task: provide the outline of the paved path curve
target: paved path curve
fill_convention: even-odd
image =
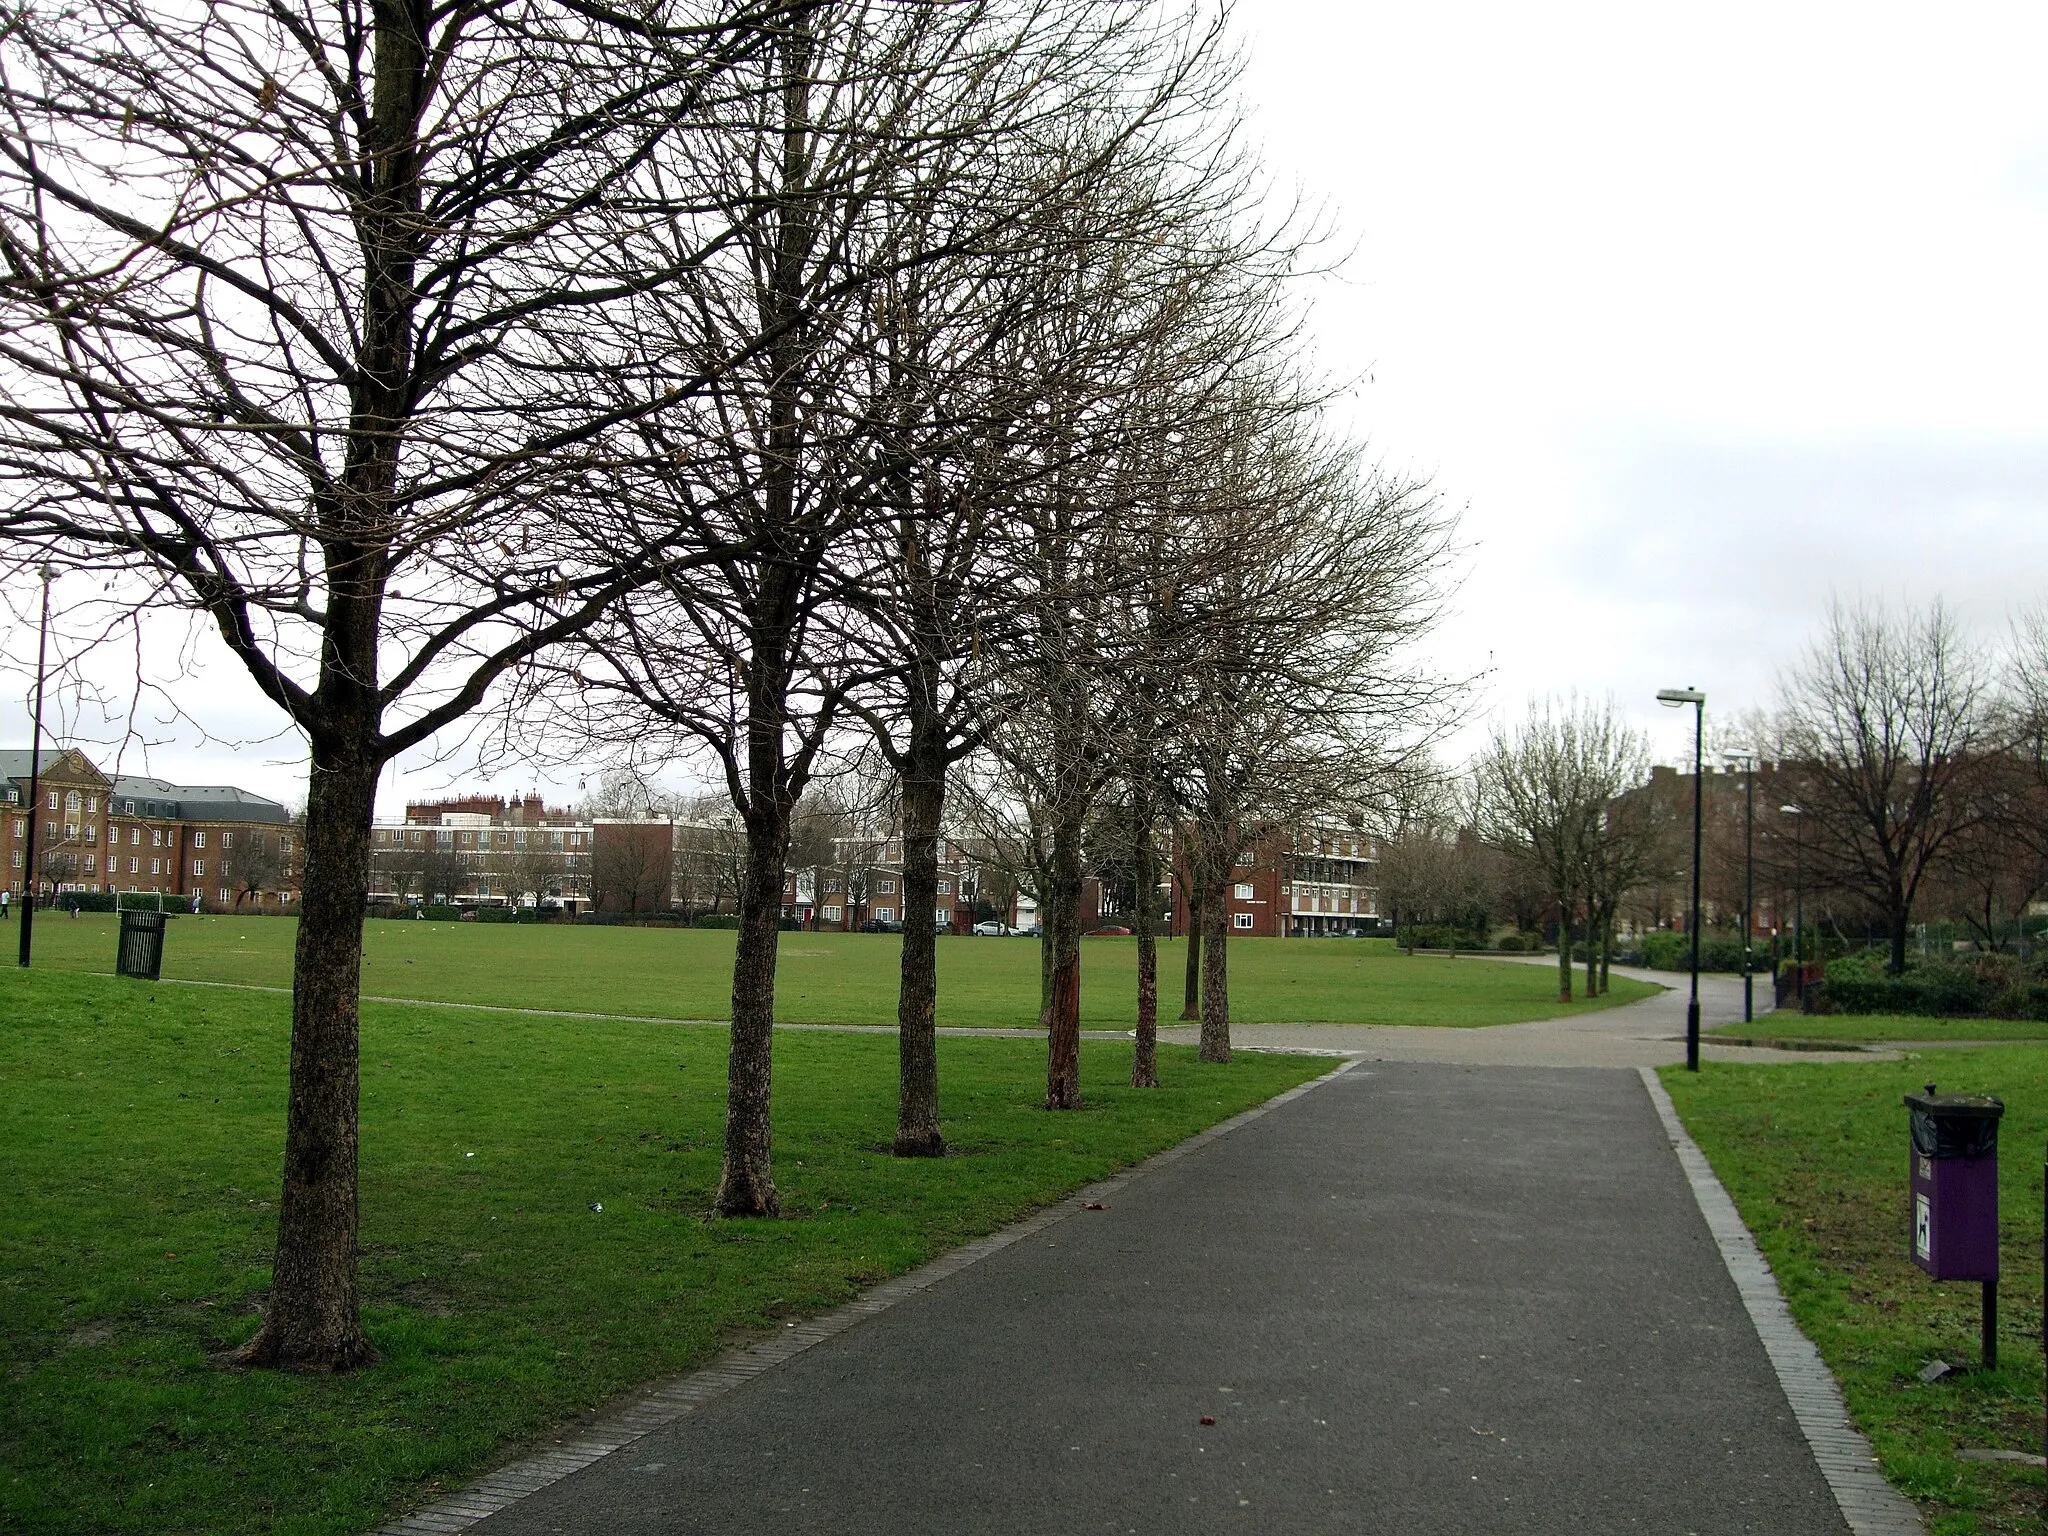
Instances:
[[[1100,1211],[1073,1211],[780,1362],[474,1527],[489,1536],[822,1533],[849,1536],[1110,1532],[1374,1533],[1381,1536],[1673,1533],[1817,1536],[1847,1531],[1636,1072],[1391,1062],[1355,1068],[1125,1183]]]
[[[1688,977],[1671,973],[1616,967],[1614,973],[1661,985],[1667,989],[1635,1003],[1561,1018],[1475,1028],[1317,1024],[1232,1024],[1234,1046],[1355,1054],[1382,1061],[1419,1061],[1510,1066],[1654,1067],[1683,1061]],[[1743,1019],[1742,983],[1739,976],[1701,976],[1702,1030]],[[1780,1050],[1705,1044],[1705,1060],[1758,1062],[1871,1060],[1870,1052],[1802,1052],[1795,1058]],[[1198,1037],[1192,1025],[1163,1028],[1160,1038],[1192,1045]],[[1484,964],[1541,963],[1555,969],[1555,959],[1537,960],[1471,958],[1458,963]],[[1770,979],[1757,977],[1758,1016],[1770,1007]]]

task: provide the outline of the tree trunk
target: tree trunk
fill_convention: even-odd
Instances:
[[[306,847],[295,957],[289,1090],[279,1222],[271,1291],[261,1328],[237,1357],[245,1365],[315,1372],[345,1371],[377,1358],[361,1326],[357,1293],[358,1191],[358,1000],[377,763],[332,743],[315,739],[304,833]]]
[[[1045,916],[1045,936],[1052,978],[1048,1008],[1048,1080],[1046,1106],[1049,1110],[1077,1109],[1081,1104],[1079,1073],[1080,907],[1083,881],[1081,859],[1082,830],[1078,817],[1062,816],[1054,828],[1049,886],[1052,900]]]
[[[1585,995],[1589,1000],[1599,995],[1599,937],[1601,928],[1599,916],[1594,906],[1589,901],[1586,934],[1588,952],[1585,964]]]
[[[1133,860],[1137,888],[1134,914],[1137,956],[1137,1017],[1131,1082],[1133,1087],[1159,1087],[1157,1068],[1157,978],[1156,915],[1158,875],[1154,853],[1151,818],[1141,799],[1133,811]]]
[[[1180,1018],[1184,1021],[1196,1021],[1201,1017],[1200,1004],[1201,993],[1203,904],[1200,890],[1191,879],[1187,885],[1189,912],[1184,988],[1184,1005]]]
[[[1198,1057],[1202,1062],[1227,1063],[1231,1058],[1227,964],[1228,902],[1222,897],[1223,881],[1203,882],[1209,896],[1203,907],[1204,945],[1202,972],[1201,1024]]]
[[[917,702],[914,683],[910,742],[902,781],[904,930],[902,939],[899,999],[899,1117],[892,1151],[899,1157],[939,1157],[946,1151],[940,1124],[935,1030],[938,845],[945,790],[944,744],[934,738],[939,725]]]
[[[1614,913],[1611,905],[1603,912],[1600,934],[1600,956],[1599,993],[1603,996],[1608,994],[1614,934]]]
[[[1558,928],[1559,962],[1559,1003],[1570,1003],[1573,999],[1572,944],[1572,925],[1570,904],[1560,900]]]
[[[771,808],[748,817],[746,863],[740,895],[733,979],[727,1108],[721,1178],[714,1204],[717,1213],[728,1216],[777,1216],[780,1210],[771,1167],[772,1124],[771,1109],[775,971],[779,942],[784,859],[787,851],[787,818]]]
[[[1889,917],[1890,961],[1890,974],[1903,976],[1906,964],[1910,913],[1903,903],[1895,907]]]

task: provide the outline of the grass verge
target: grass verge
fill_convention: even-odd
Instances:
[[[729,1015],[733,934],[706,930],[374,920],[366,923],[365,993],[411,999],[689,1019],[721,1019]],[[1234,939],[1228,947],[1234,1022],[1359,1023],[1472,1027],[1565,1015],[1635,1000],[1658,989],[1616,976],[1608,998],[1558,1005],[1553,971],[1541,966],[1397,953],[1387,941],[1335,939]],[[895,1024],[901,940],[887,935],[786,933],[781,937],[776,1016],[783,1022]],[[948,937],[939,940],[939,1024],[958,1027],[1035,1027],[1040,983],[1039,946],[1033,939]],[[166,977],[288,988],[296,919],[199,915],[173,919],[166,939]],[[1126,1030],[1135,1024],[1135,942],[1103,937],[1083,944],[1083,1026]],[[113,915],[43,916],[35,931],[38,965],[109,973],[117,945]],[[1177,1015],[1185,945],[1171,940],[1161,945],[1162,1012]]]
[[[1888,1477],[1926,1511],[1933,1536],[2045,1532],[2042,1472],[2014,1464],[1968,1462],[1955,1455],[1962,1448],[2041,1451],[2043,1374],[2041,1344],[2042,1146],[2048,1131],[2048,1058],[2033,1048],[1931,1051],[1895,1062],[1706,1067],[1697,1075],[1667,1068],[1662,1075],[1681,1115],[1727,1188],[1777,1276],[1794,1316],[1837,1376],[1856,1424],[1869,1436]],[[1900,1098],[1933,1078],[1944,1092],[1996,1092],[2008,1105],[2000,1136],[2002,1278],[2000,1367],[1927,1385],[1917,1374],[1931,1359],[1973,1364],[1978,1358],[1979,1286],[1933,1283],[1908,1260],[1907,1117]]]
[[[706,1222],[723,1118],[724,1031],[370,1005],[363,1015],[362,1281],[378,1366],[336,1380],[222,1372],[207,1357],[250,1336],[269,1273],[288,1043],[283,997],[11,969],[0,979],[0,1488],[0,1528],[61,1532],[358,1532],[504,1458],[513,1446],[645,1379],[683,1370],[776,1320],[816,1312],[1328,1069],[1328,1061],[1262,1054],[1204,1067],[1187,1050],[1162,1049],[1162,1091],[1128,1090],[1128,1046],[1083,1044],[1084,1111],[1055,1117],[1042,1112],[1043,1045],[1022,1039],[946,1040],[939,1045],[947,1133],[960,1155],[929,1163],[887,1156],[895,1108],[895,1041],[885,1036],[794,1035],[777,1039],[776,1163],[786,1219]]]
[[[1981,1018],[1946,1018],[1898,1015],[1803,1014],[1789,1009],[1763,1014],[1752,1023],[1735,1022],[1710,1030],[1710,1036],[1736,1036],[1763,1041],[1780,1040],[1940,1043],[2048,1040],[2048,1022]]]

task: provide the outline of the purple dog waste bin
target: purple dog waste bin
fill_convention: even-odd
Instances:
[[[1982,1282],[1984,1303],[1983,1354],[1986,1369],[1996,1365],[1996,1285],[1999,1273],[1997,1133],[2004,1106],[1997,1097],[1938,1093],[1931,1082],[1923,1094],[1906,1095],[1904,1102],[1910,1113],[1911,1257],[1932,1279]]]

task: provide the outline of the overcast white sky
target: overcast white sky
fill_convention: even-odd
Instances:
[[[1325,208],[1355,253],[1344,279],[1321,290],[1314,326],[1323,367],[1364,377],[1354,417],[1389,467],[1427,477],[1462,514],[1467,576],[1434,649],[1446,671],[1492,670],[1476,719],[1548,690],[1617,695],[1674,760],[1688,743],[1688,723],[1650,702],[1659,686],[1697,684],[1722,716],[1767,700],[1775,673],[1814,628],[1831,592],[1954,601],[1988,638],[2048,585],[2048,108],[2038,69],[2048,50],[2048,9],[2037,5],[1731,5],[1685,10],[1636,4],[1245,0],[1237,23],[1250,53],[1245,106],[1273,177]],[[295,800],[300,776],[290,740],[232,750],[184,732],[182,744],[151,751],[150,770],[187,781],[227,780]],[[273,717],[238,673],[215,661],[190,689],[190,711],[226,738],[270,734]],[[0,740],[26,742],[19,697],[0,702]],[[438,773],[388,784],[384,802],[444,781]],[[27,660],[34,635],[6,631],[8,660]]]

